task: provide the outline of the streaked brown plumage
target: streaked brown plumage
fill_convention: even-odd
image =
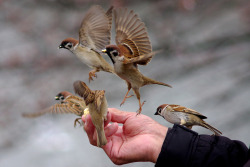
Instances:
[[[71,113],[81,117],[83,115],[87,113],[84,113],[88,107],[86,105],[84,99],[81,98],[77,96],[75,96],[69,92],[65,91],[61,92],[55,97],[55,100],[60,100],[60,104],[56,104],[48,108],[42,110],[38,112],[30,113],[23,113],[22,115],[25,117],[32,118],[36,117],[49,113],[60,113],[58,114],[67,113]],[[82,118],[77,118],[74,123],[74,126],[76,126],[76,122],[80,123],[78,120]]]
[[[93,70],[89,72],[89,82],[94,79],[91,77],[96,77],[96,72],[103,71],[114,73],[113,67],[100,55],[101,49],[104,49],[106,45],[110,44],[111,32],[112,19],[112,15],[113,7],[111,7],[106,13],[99,5],[94,5],[89,9],[85,15],[81,24],[81,27],[79,31],[79,41],[73,38],[67,38],[61,42],[59,48],[64,48],[69,50],[79,58],[83,63],[87,65],[91,68],[93,68]]]
[[[219,130],[213,127],[204,121],[203,119],[206,119],[207,117],[192,109],[184,107],[179,105],[171,104],[163,104],[158,107],[156,112],[155,115],[159,115],[161,116],[170,123],[183,125],[190,129],[195,125],[201,126],[210,130],[216,135],[219,136],[223,133],[219,131]]]
[[[139,90],[141,86],[152,84],[157,84],[165,86],[172,87],[171,86],[162,82],[156,81],[145,76],[141,74],[136,65],[145,65],[149,63],[151,59],[155,52],[152,52],[152,49],[144,23],[140,19],[133,11],[129,11],[126,9],[115,9],[114,11],[116,32],[116,45],[107,45],[103,52],[107,53],[114,65],[114,69],[116,74],[121,78],[127,82],[128,90],[121,104],[121,105],[125,102],[127,98],[132,97],[127,95],[132,88],[137,97],[139,103],[139,107],[138,114],[140,114],[144,103],[145,102],[141,103]]]
[[[103,147],[101,146],[106,145],[107,141],[104,130],[104,121],[107,120],[107,116],[108,106],[107,101],[105,95],[105,91],[103,90],[97,90],[93,91],[89,89],[87,85],[83,82],[78,80],[74,82],[74,87],[75,93],[79,95],[84,98],[85,101],[89,108],[89,112],[91,117],[91,119],[96,129],[97,137],[97,146],[99,147]]]
[[[115,40],[117,45],[120,50],[120,51],[125,58],[132,58],[137,57],[141,55],[147,54],[152,52],[152,48],[151,43],[148,36],[147,30],[145,25],[138,16],[139,15],[135,14],[133,10],[128,11],[127,7],[121,9],[115,9],[114,12],[116,34],[116,36]],[[138,64],[142,65],[146,65],[151,60],[150,56],[148,59],[137,63]]]

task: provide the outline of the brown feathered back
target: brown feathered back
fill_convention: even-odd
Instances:
[[[125,8],[121,8],[123,9],[115,9],[114,12],[115,21],[116,35],[116,43],[123,51],[125,57],[130,58],[136,57],[145,54],[152,52],[152,48],[145,25],[138,16],[139,15],[135,14],[133,10],[129,11]],[[143,65],[146,65],[152,59],[150,58],[137,64]]]
[[[75,93],[84,98],[86,105],[88,105],[88,104],[93,102],[95,98],[95,93],[89,89],[89,87],[82,81],[79,80],[75,81],[73,85]]]

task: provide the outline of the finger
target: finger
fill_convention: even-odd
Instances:
[[[114,122],[116,123],[110,124],[105,128],[105,136],[108,137],[109,137],[116,133],[118,129],[118,123]]]
[[[82,120],[85,125],[86,117],[86,116],[89,114],[85,115],[82,115]]]
[[[137,114],[133,112],[127,112],[121,111],[117,109],[113,108],[110,108],[108,109],[110,114],[111,114],[111,121],[114,122],[120,123],[124,124],[129,117],[134,116]]]
[[[92,122],[91,117],[88,113],[83,119],[82,117],[82,119],[84,123],[84,129],[86,132],[88,136],[89,140],[89,141],[92,145],[96,145],[96,142],[93,138],[94,133],[95,131],[95,127]]]

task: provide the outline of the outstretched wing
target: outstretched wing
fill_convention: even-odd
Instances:
[[[80,97],[76,96],[72,96],[74,95],[70,96],[66,99],[70,106],[76,105],[82,110],[86,109],[87,107],[84,99]]]
[[[125,49],[129,50],[128,54],[123,55],[126,56],[124,57],[131,58],[136,57],[141,55],[150,53],[152,52],[152,48],[148,35],[145,24],[141,21],[137,14],[135,14],[133,10],[129,11],[125,8],[121,8],[123,9],[115,9],[114,12],[115,21],[116,35],[116,44],[124,47]],[[143,65],[146,65],[151,59],[151,58],[148,59],[143,61],[137,64]]]
[[[94,5],[88,10],[83,19],[80,30],[79,31],[79,40],[80,44],[81,44],[92,49],[99,51],[103,49],[106,45],[110,44],[111,34],[112,15],[112,11],[113,7],[110,8],[107,12],[107,14],[103,9],[103,8],[97,5]]]
[[[56,104],[48,108],[42,110],[38,112],[30,113],[23,113],[22,116],[25,117],[32,118],[41,116],[48,113],[56,113],[54,114],[58,113],[60,114],[67,113],[71,113],[77,115],[79,115],[79,113],[83,113],[82,112],[78,106],[76,106],[74,107],[69,105],[69,103],[65,103],[61,104]]]

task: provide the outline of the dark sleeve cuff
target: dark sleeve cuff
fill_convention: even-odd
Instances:
[[[173,128],[168,130],[167,134],[157,161],[155,165],[156,167],[167,166],[173,166],[177,167],[182,166],[204,166],[202,167],[211,166],[215,167],[220,166],[228,166],[226,167],[243,166],[247,162],[248,158],[248,149],[245,144],[239,141],[235,140],[231,140],[226,137],[222,136],[199,135],[195,132],[182,126],[178,125],[174,125]]]
[[[197,133],[186,128],[182,126],[178,125],[175,124],[172,129],[169,129],[168,131],[164,142],[160,153],[155,166],[157,167],[166,166],[187,166],[188,163],[191,156],[192,151],[195,147],[196,143],[196,139],[198,135]]]

